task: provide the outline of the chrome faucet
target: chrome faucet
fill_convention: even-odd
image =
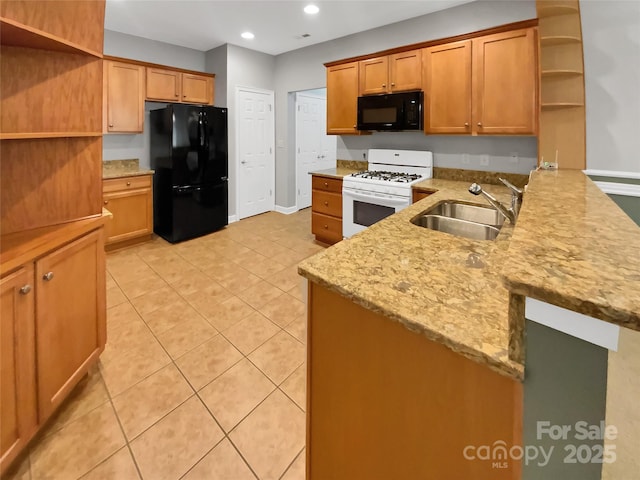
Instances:
[[[469,188],[469,192],[475,195],[478,195],[482,194],[492,206],[498,210],[501,214],[513,224],[515,224],[522,202],[523,190],[515,186],[503,178],[499,178],[500,181],[511,190],[511,205],[508,209],[493,196],[487,192],[484,191],[481,186],[474,182]]]

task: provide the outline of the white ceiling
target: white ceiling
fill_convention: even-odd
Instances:
[[[241,0],[229,1],[217,0],[106,0],[105,28],[107,29],[204,51],[229,43],[274,55],[422,15],[472,1],[468,0],[389,0],[385,1],[345,0],[318,1],[306,0],[263,0],[259,1]],[[303,13],[303,7],[311,3],[319,6],[320,12],[314,16]],[[254,40],[246,40],[240,37],[241,33],[248,30],[255,34]],[[306,38],[299,38],[303,34],[311,34]]]

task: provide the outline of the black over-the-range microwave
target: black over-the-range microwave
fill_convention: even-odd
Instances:
[[[408,130],[421,130],[423,123],[422,119],[423,91],[418,91],[367,96],[358,97],[357,122],[357,130],[395,131]]]

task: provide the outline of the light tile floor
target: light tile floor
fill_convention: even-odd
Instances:
[[[306,323],[302,278],[297,275],[297,262],[325,248],[312,240],[309,209],[287,216],[273,212],[246,219],[207,236],[174,245],[158,239],[107,256],[107,316],[108,342],[97,369],[81,382],[59,413],[52,419],[8,478],[27,480],[94,480],[180,480],[304,479],[306,371],[305,366]]]

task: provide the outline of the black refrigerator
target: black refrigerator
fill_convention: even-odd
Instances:
[[[172,243],[200,236],[222,228],[228,224],[228,161],[227,138],[227,109],[218,107],[174,104],[150,112],[150,167],[155,170],[153,198],[154,208],[154,232]]]

